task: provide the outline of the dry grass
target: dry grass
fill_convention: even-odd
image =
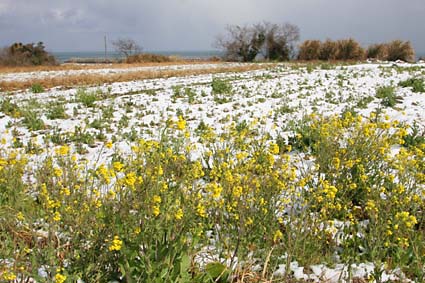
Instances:
[[[187,65],[210,64],[217,63],[217,61],[197,60],[177,59],[169,62],[165,62],[157,63],[159,62],[139,63],[128,64],[126,63],[96,64],[87,64],[67,63],[59,65],[53,66],[0,66],[0,74],[12,73],[27,72],[50,71],[57,71],[80,70],[103,69],[107,68],[116,69],[122,69],[138,67],[162,66],[179,65]]]
[[[0,91],[11,91],[24,90],[29,88],[34,84],[40,84],[46,89],[60,86],[66,88],[71,88],[83,86],[92,86],[117,82],[122,82],[147,79],[178,77],[193,75],[212,74],[227,72],[241,72],[262,69],[271,67],[275,64],[249,64],[241,66],[224,66],[220,68],[211,68],[192,70],[178,70],[136,71],[117,74],[90,74],[72,75],[49,78],[34,79],[22,81],[4,81],[0,82]],[[157,66],[159,64],[151,64]],[[136,65],[131,65],[129,66],[133,67]],[[121,68],[124,65],[120,64]],[[145,63],[143,66],[147,66]]]

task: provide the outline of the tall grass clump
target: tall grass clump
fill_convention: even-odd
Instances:
[[[321,42],[322,41],[316,40],[305,40],[299,47],[298,60],[318,60],[320,56]]]
[[[379,44],[375,44],[368,46],[366,53],[366,57],[372,59],[383,60],[387,60],[388,56],[388,54],[387,45],[383,43]]]
[[[387,60],[389,61],[393,61],[400,60],[408,62],[413,62],[415,59],[415,52],[409,40],[404,42],[400,40],[395,40],[388,43],[387,44]]]

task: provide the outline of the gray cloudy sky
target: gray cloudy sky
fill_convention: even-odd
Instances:
[[[299,26],[302,39],[338,39],[352,37],[360,41],[363,45],[395,39],[410,40],[418,53],[425,53],[425,0],[0,0],[0,46],[8,45],[15,41],[28,42],[44,41],[50,51],[87,51],[102,50],[104,34],[110,41],[119,37],[131,37],[141,44],[145,50],[211,50],[216,35],[223,31],[227,24],[247,24],[265,20],[276,23],[289,22]]]

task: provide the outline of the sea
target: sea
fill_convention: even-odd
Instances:
[[[212,50],[205,51],[146,51],[146,53],[150,53],[169,56],[177,56],[186,59],[205,59],[217,56],[221,56],[223,52]],[[54,55],[58,61],[62,63],[74,58],[83,59],[87,58],[94,59],[105,59],[105,51],[87,51],[83,52],[49,52]],[[111,51],[106,53],[106,59],[119,59],[123,57],[117,52]]]

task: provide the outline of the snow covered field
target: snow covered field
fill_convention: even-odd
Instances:
[[[425,64],[389,63],[369,63],[356,65],[334,65],[324,64],[308,65],[282,64],[254,71],[153,79],[107,84],[101,86],[64,90],[59,87],[34,93],[29,90],[1,94],[0,109],[0,131],[3,145],[7,147],[25,150],[34,165],[50,155],[63,144],[68,144],[79,160],[86,159],[93,167],[110,162],[114,153],[130,154],[132,145],[140,138],[159,140],[162,131],[170,120],[184,119],[191,133],[207,124],[219,132],[232,123],[236,124],[258,120],[261,131],[287,139],[292,133],[293,127],[304,117],[313,113],[326,116],[350,112],[368,117],[373,113],[382,113],[389,120],[416,127],[423,133],[425,126],[425,94],[410,87],[400,86],[400,82],[413,78],[425,79]],[[120,72],[128,72],[182,69],[217,68],[224,66],[237,66],[241,64],[219,64],[152,67],[141,67],[128,70],[110,69],[0,74],[0,81],[14,81],[90,73],[109,74]],[[322,265],[309,266],[312,271],[308,274],[297,262],[292,262],[289,268],[297,280],[311,280],[315,282],[336,282],[348,276],[348,267],[338,263],[333,269]],[[374,271],[372,263],[358,263],[351,266],[351,277],[366,278]],[[394,96],[390,103],[379,95],[379,89],[389,87]],[[394,270],[391,274],[383,272],[382,281],[403,277],[400,270]],[[286,271],[283,264],[275,272],[276,276],[283,275]]]
[[[301,119],[304,115],[314,113],[327,115],[349,111],[354,111],[366,116],[380,108],[392,119],[411,124],[415,122],[421,127],[425,126],[425,94],[412,92],[410,88],[397,87],[399,82],[415,76],[424,76],[425,64],[389,64],[367,64],[335,67],[322,69],[319,64],[315,69],[283,65],[268,69],[238,73],[230,73],[169,78],[115,83],[94,88],[61,90],[51,89],[42,93],[22,92],[2,94],[2,101],[8,101],[31,113],[44,122],[40,129],[35,131],[23,123],[24,117],[7,113],[0,113],[0,131],[7,142],[16,140],[25,147],[30,141],[51,149],[55,147],[52,136],[78,135],[78,131],[93,137],[88,144],[82,144],[84,154],[98,154],[105,141],[113,139],[119,149],[126,151],[132,136],[141,136],[147,138],[157,138],[167,119],[176,119],[181,115],[187,120],[189,128],[196,129],[202,121],[208,125],[218,129],[231,122],[249,121],[265,117],[264,129],[284,136],[290,123]],[[395,91],[401,102],[394,107],[385,107],[381,105],[381,99],[375,97],[378,87],[395,85]],[[22,73],[9,74],[0,76],[0,80],[18,80],[29,77],[62,76],[68,73],[60,72]],[[226,94],[212,93],[212,83],[213,79],[226,81],[232,85],[232,92]],[[158,69],[167,68],[218,68],[221,64],[213,65],[192,65],[157,67]],[[81,93],[92,94],[94,101],[88,108],[82,100]],[[119,72],[123,70],[100,69],[90,72]],[[53,115],[56,108],[64,109],[63,115]],[[106,151],[102,158],[110,155]],[[83,70],[67,72],[87,72]],[[151,69],[156,67],[143,67]]]

